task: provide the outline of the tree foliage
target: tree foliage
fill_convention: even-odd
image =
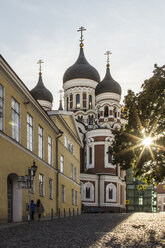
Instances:
[[[126,169],[132,167],[134,177],[141,179],[147,184],[156,183],[162,182],[165,178],[165,66],[159,67],[155,65],[154,75],[149,79],[144,81],[141,87],[142,90],[137,94],[130,90],[128,92],[124,99],[124,106],[123,113],[128,122],[123,129],[119,131],[115,131],[115,141],[113,147],[114,159],[114,163],[120,163],[123,169]],[[153,139],[151,145],[145,146],[143,143],[144,138],[149,136]]]

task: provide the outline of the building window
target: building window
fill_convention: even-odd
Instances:
[[[52,165],[52,140],[51,136],[48,136],[48,164]]]
[[[116,186],[114,184],[110,183],[108,185],[107,183],[106,190],[106,201],[109,202],[116,202]]]
[[[114,118],[117,118],[117,108],[115,106],[113,112]]]
[[[67,105],[66,103],[67,107],[67,112],[69,109],[69,98],[67,96]]]
[[[71,154],[74,155],[74,146],[75,145],[71,144]]]
[[[68,151],[71,152],[71,143],[69,139],[68,142]]]
[[[88,118],[88,123],[89,125],[93,125],[93,119],[94,121],[93,115],[89,115]]]
[[[60,169],[61,173],[64,173],[64,157],[65,156],[61,155],[60,160]]]
[[[108,158],[108,163],[112,163],[112,150],[111,146],[108,146],[108,152],[107,150]]]
[[[76,94],[76,108],[80,108],[80,94]]]
[[[74,171],[75,181],[77,181],[77,168],[75,166]]]
[[[89,147],[89,164],[92,164],[92,147]]]
[[[104,109],[104,117],[108,117],[109,114],[108,113],[109,109],[108,111],[108,106],[105,106]]]
[[[43,128],[40,126],[39,125],[38,132],[38,156],[41,158],[43,158]]]
[[[78,121],[83,122],[83,116],[78,116]]]
[[[74,108],[73,107],[73,94],[70,94],[70,109]]]
[[[73,164],[71,164],[71,177],[73,180],[73,172],[74,168]]]
[[[91,195],[90,194],[90,187],[86,187],[86,199],[90,199]]]
[[[82,190],[83,188],[83,195],[84,195],[83,199],[86,200],[90,201],[94,201],[94,186],[91,182],[87,182],[83,185]]]
[[[51,179],[49,179],[49,198],[52,199],[53,199],[53,180]]]
[[[140,196],[139,199],[139,205],[143,205],[143,196]]]
[[[89,109],[92,109],[92,95],[89,95]]]
[[[86,92],[83,92],[83,108],[86,108]]]
[[[44,196],[44,175],[43,174],[39,174],[39,194],[40,196]]]
[[[74,190],[73,188],[71,192],[72,196],[72,205],[74,205]]]
[[[75,204],[77,207],[77,191],[75,191]]]
[[[3,118],[4,110],[4,89],[2,85],[0,83],[0,130],[3,131],[3,127],[4,117]]]
[[[61,202],[64,203],[65,203],[65,186],[63,185],[61,185]]]
[[[113,199],[113,189],[111,188],[109,188],[109,199]]]
[[[33,118],[28,112],[27,115],[27,149],[30,149],[28,150],[33,151]]]
[[[67,149],[68,147],[68,140],[66,135],[64,135],[64,145]]]
[[[19,142],[20,140],[20,105],[13,97],[12,99],[12,138]]]

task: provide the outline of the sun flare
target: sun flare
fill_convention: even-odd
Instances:
[[[150,146],[152,143],[152,138],[151,137],[147,137],[143,139],[142,144],[145,146]]]

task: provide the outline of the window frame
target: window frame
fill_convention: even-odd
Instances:
[[[61,187],[61,202],[64,203],[65,203],[65,185],[62,184]]]
[[[71,193],[72,205],[74,205],[74,189],[71,189]]]
[[[27,114],[27,149],[31,151],[33,151],[33,118],[28,112]]]
[[[44,130],[40,124],[38,127],[38,155],[42,160],[44,157]],[[40,132],[41,131],[43,132]]]
[[[53,179],[49,178],[49,199],[53,199]]]
[[[43,197],[44,195],[44,175],[41,173],[39,173],[39,195]]]
[[[51,136],[49,134],[48,137],[48,164],[52,166],[53,164],[53,140]]]
[[[60,155],[60,172],[64,174],[64,156],[62,155]]]
[[[80,94],[76,94],[76,109],[80,109]]]
[[[20,142],[20,103],[13,97],[12,96],[11,103],[11,113],[12,119],[11,117],[12,121],[12,138],[18,142]]]

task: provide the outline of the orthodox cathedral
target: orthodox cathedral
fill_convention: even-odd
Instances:
[[[125,119],[122,119],[120,102],[121,96],[121,86],[111,77],[109,59],[110,51],[106,52],[107,58],[106,72],[103,80],[101,80],[98,71],[93,66],[89,64],[84,54],[83,33],[85,29],[82,27],[77,31],[81,31],[80,46],[80,51],[77,61],[65,71],[63,78],[64,100],[64,107],[66,111],[73,112],[76,120],[81,138],[84,145],[81,149],[80,161],[81,165],[80,172],[82,209],[85,210],[99,208],[106,212],[124,212],[125,210],[126,190],[125,171],[121,170],[119,165],[112,164],[113,157],[112,156],[111,146],[114,138],[112,132],[113,128],[119,130],[125,123]]]

